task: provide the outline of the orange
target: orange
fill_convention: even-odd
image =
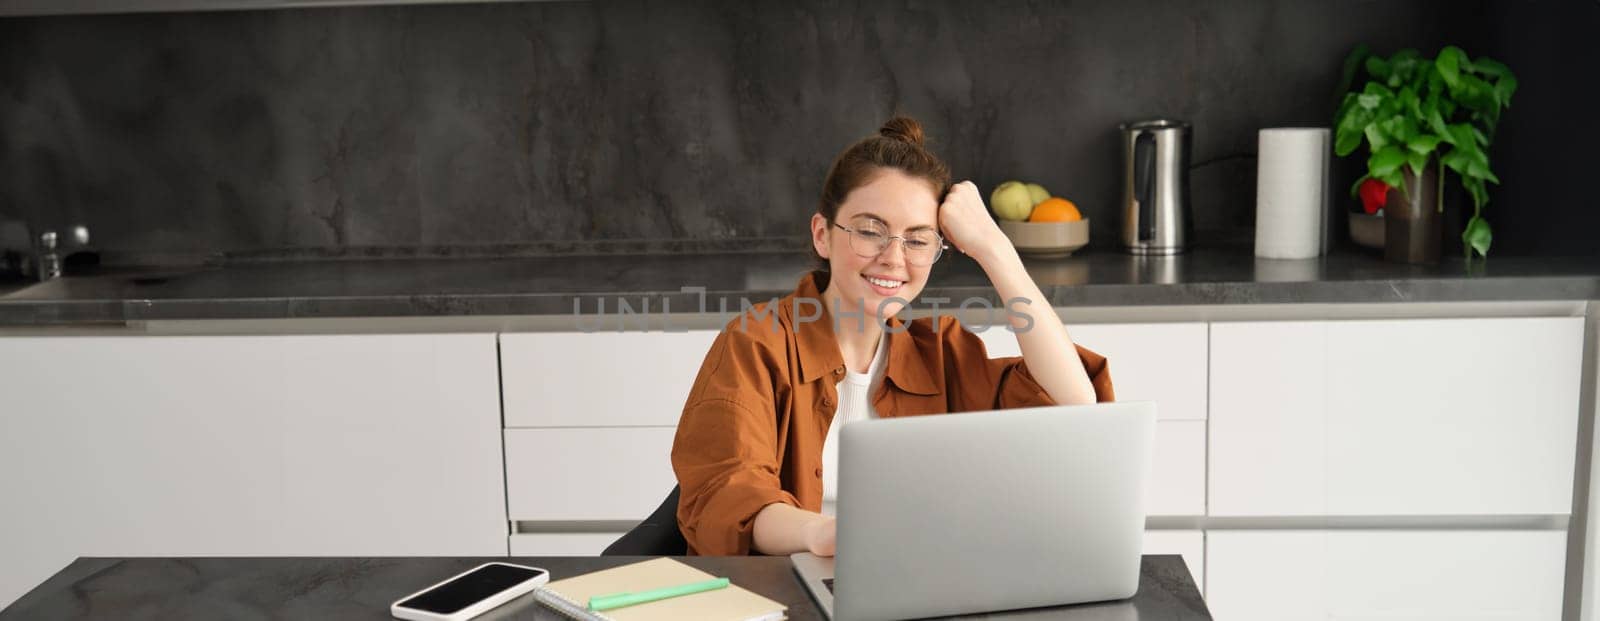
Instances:
[[[1051,197],[1034,206],[1029,218],[1028,222],[1061,222],[1082,220],[1082,216],[1074,203],[1066,199],[1058,197]]]

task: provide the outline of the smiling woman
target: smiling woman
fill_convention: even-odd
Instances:
[[[810,222],[814,254],[823,268],[803,277],[789,297],[753,308],[727,324],[707,353],[681,416],[671,458],[681,491],[676,518],[692,554],[716,555],[812,553],[828,557],[834,554],[835,526],[833,516],[839,427],[854,420],[1113,400],[1105,358],[1075,345],[988,212],[970,180],[951,185],[948,167],[926,148],[921,125],[909,118],[897,117],[840,153],[827,174],[818,211]],[[932,267],[950,246],[977,260],[1006,305],[1023,356],[990,359],[981,340],[948,315],[903,322],[896,317],[925,287]]]

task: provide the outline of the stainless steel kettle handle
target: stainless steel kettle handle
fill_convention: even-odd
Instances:
[[[1155,236],[1155,210],[1153,193],[1156,138],[1148,131],[1141,130],[1137,133],[1134,143],[1134,169],[1135,174],[1134,187],[1138,213],[1137,239],[1142,242],[1154,240]]]

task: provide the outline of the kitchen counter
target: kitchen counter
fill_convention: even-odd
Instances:
[[[69,277],[0,293],[0,326],[70,325],[155,320],[252,319],[490,315],[566,315],[597,312],[603,300],[614,314],[619,297],[638,311],[682,313],[739,309],[741,297],[753,303],[785,295],[812,265],[808,256],[791,248],[777,252],[727,246],[716,252],[398,259],[304,257],[292,260],[243,260],[187,269],[156,269]],[[1469,264],[1459,257],[1447,257],[1437,266],[1412,266],[1385,262],[1374,252],[1349,248],[1309,261],[1255,259],[1249,244],[1202,246],[1174,257],[1137,257],[1109,251],[1094,251],[1063,259],[1026,259],[1028,269],[1055,307],[1501,301],[1600,300],[1600,257],[1549,258],[1501,257]],[[958,255],[941,260],[915,307],[927,308],[930,298],[949,298],[946,307],[977,296],[999,306],[999,301],[977,263]]]

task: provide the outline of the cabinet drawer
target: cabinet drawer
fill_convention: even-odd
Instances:
[[[511,521],[640,521],[656,509],[677,482],[669,458],[675,432],[673,427],[627,428],[507,429],[505,435],[508,513]]]
[[[1209,507],[1212,515],[1432,515],[1569,514],[1576,442],[1583,325],[1581,318],[1511,318],[1499,319],[1222,323],[1212,325],[1209,472]]]
[[[1088,324],[1067,326],[1075,342],[1107,357],[1117,399],[1123,401],[1153,401],[1157,403],[1158,418],[1164,420],[1204,420],[1207,416],[1207,325],[1202,323],[1162,323],[1158,324]],[[991,357],[1017,356],[1022,355],[1014,334],[1002,326],[994,326],[979,333]]]
[[[698,330],[685,332],[591,333],[529,333],[500,335],[500,347],[505,425],[511,427],[675,426],[702,362],[719,331]]]
[[[1347,619],[1483,619],[1528,620],[1559,619],[1562,607],[1565,534],[1560,531],[1449,531],[1401,530],[1397,531],[1210,531],[1206,533],[1207,602],[1216,618],[1231,621],[1263,621]]]
[[[509,539],[509,551],[511,556],[539,557],[556,556],[598,556],[605,548],[625,534],[621,532],[593,533],[583,532],[581,533],[521,533],[511,535]]]
[[[1146,530],[1143,542],[1143,554],[1178,554],[1182,556],[1199,590],[1204,594],[1205,550],[1203,533],[1199,530]]]

